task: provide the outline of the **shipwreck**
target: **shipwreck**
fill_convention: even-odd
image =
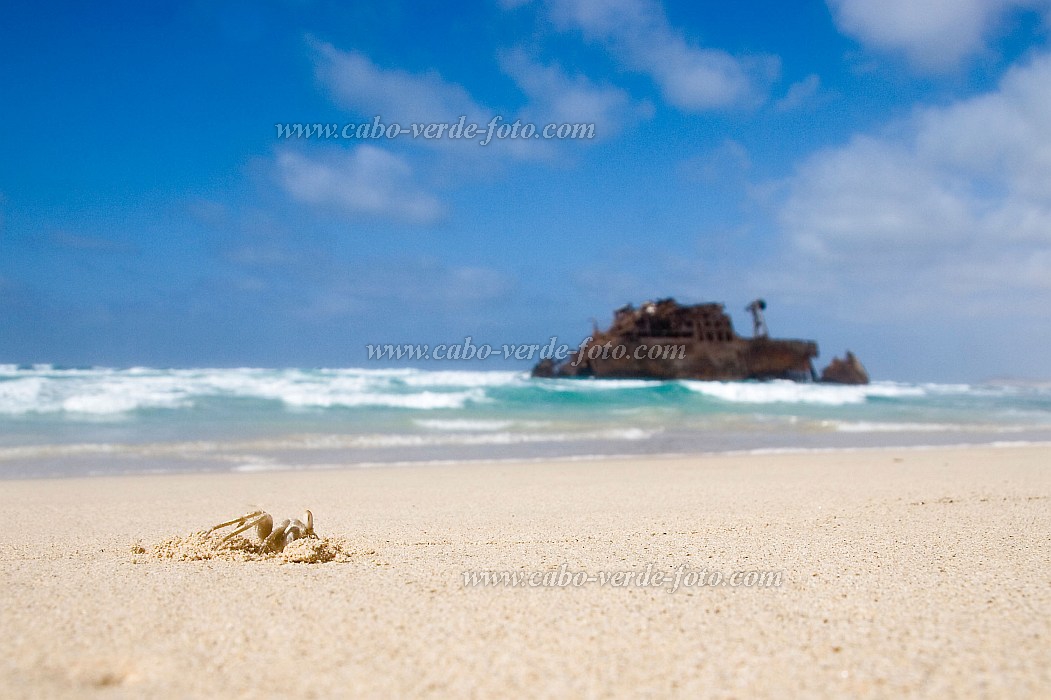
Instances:
[[[846,384],[868,384],[869,378],[859,360],[848,351],[844,360],[836,359],[818,376],[812,361],[819,355],[817,343],[810,340],[770,338],[763,313],[767,306],[761,298],[746,306],[753,318],[753,335],[749,338],[737,334],[722,303],[681,305],[672,298],[643,303],[638,309],[630,304],[615,311],[612,324],[605,331],[596,327],[577,349],[561,360],[544,359],[531,371],[534,377],[581,377],[619,379],[689,379],[719,381],[784,379],[803,382],[822,382]]]

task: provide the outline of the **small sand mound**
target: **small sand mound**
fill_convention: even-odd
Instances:
[[[351,557],[349,549],[344,542],[331,538],[306,538],[290,542],[279,556],[282,561],[292,563],[325,563],[333,561],[340,562],[350,561]]]
[[[351,560],[351,553],[346,541],[330,538],[306,538],[289,543],[282,552],[263,552],[261,542],[238,536],[221,543],[222,534],[206,531],[198,531],[184,537],[176,536],[167,539],[151,547],[136,544],[131,547],[132,554],[151,558],[181,561],[197,561],[217,559],[231,561],[251,561],[274,560],[284,563],[310,563],[345,562]]]

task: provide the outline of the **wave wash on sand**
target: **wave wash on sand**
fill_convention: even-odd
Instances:
[[[642,455],[906,445],[980,444],[1051,441],[1051,386],[951,385],[878,382],[865,386],[840,386],[786,382],[734,382],[532,379],[524,372],[399,369],[69,369],[0,365],[0,477],[51,476],[186,471],[259,471],[460,460]]]

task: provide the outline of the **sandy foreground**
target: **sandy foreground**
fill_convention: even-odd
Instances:
[[[407,467],[297,473],[182,475],[0,482],[0,506],[7,524],[0,535],[0,695],[7,697],[88,696],[123,697],[398,696],[798,696],[1051,697],[1051,447],[1005,447]],[[317,564],[227,560],[179,561],[152,556],[154,544],[240,514],[252,503],[285,518],[311,507],[319,535],[342,538],[348,560]],[[780,587],[648,586],[589,583],[559,587],[465,587],[463,571],[645,572],[782,571]]]

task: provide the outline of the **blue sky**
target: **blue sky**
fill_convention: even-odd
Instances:
[[[343,366],[363,364],[366,343],[407,342],[545,343],[552,334],[573,345],[617,306],[659,297],[726,302],[740,332],[750,328],[743,305],[762,295],[773,335],[818,339],[823,363],[850,347],[878,378],[941,381],[1051,376],[1051,54],[1046,43],[1049,2],[960,0],[696,3],[637,0],[506,0],[467,4],[289,2],[41,3],[5,9],[0,44],[0,361],[119,366]],[[279,139],[277,123],[454,122],[463,114],[470,122],[595,123],[595,139],[477,141],[442,139]]]

